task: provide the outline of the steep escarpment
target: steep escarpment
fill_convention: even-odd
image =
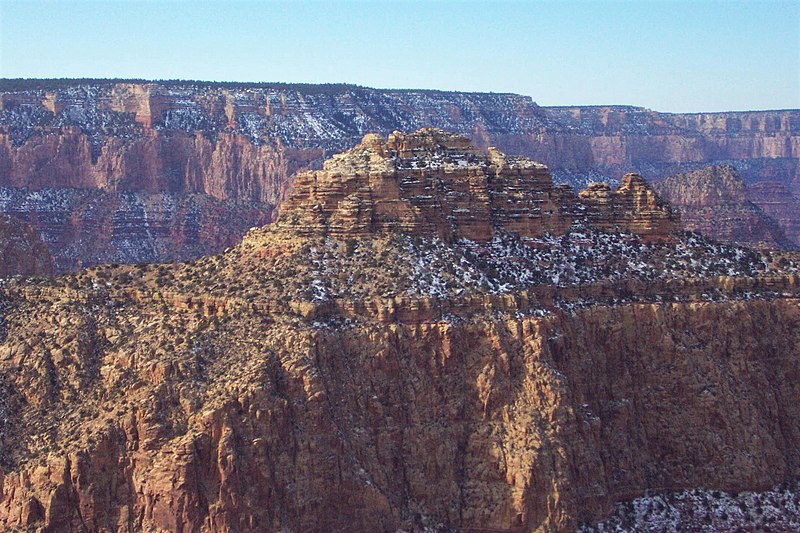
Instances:
[[[796,246],[787,236],[777,221],[748,199],[750,193],[744,182],[734,168],[727,166],[713,166],[702,169],[669,177],[655,184],[656,189],[673,206],[680,211],[683,224],[686,229],[700,232],[710,237],[757,246],[784,248]]]
[[[51,275],[53,271],[53,261],[45,245],[31,226],[2,214],[0,218],[0,277],[4,277],[16,275]]]
[[[629,106],[539,107],[528,97],[517,95],[408,90],[380,90],[346,85],[226,84],[187,82],[118,83],[106,81],[66,83],[62,80],[6,80],[0,99],[0,119],[13,146],[20,147],[48,132],[56,133],[73,127],[83,133],[92,154],[99,155],[108,139],[133,140],[154,132],[159,139],[167,132],[203,132],[210,137],[227,132],[243,136],[256,145],[280,143],[287,148],[320,150],[315,158],[352,147],[370,130],[385,135],[396,129],[407,131],[423,127],[435,127],[464,134],[484,148],[492,144],[506,152],[531,157],[548,165],[558,174],[578,179],[613,178],[630,171],[662,176],[702,164],[727,161],[735,164],[748,180],[770,177],[788,184],[796,178],[800,120],[797,110],[719,113],[669,114]],[[106,167],[94,170],[98,174],[120,172]],[[15,165],[24,176],[24,165]]]
[[[530,157],[547,165],[557,180],[582,187],[593,180],[614,182],[630,171],[655,179],[719,162],[734,165],[748,183],[775,180],[797,193],[800,116],[796,110],[737,113],[671,114],[624,106],[546,108],[536,105],[531,98],[518,95],[406,90],[380,90],[347,85],[225,84],[194,82],[136,82],[40,80],[3,80],[0,89],[0,186],[31,190],[73,187],[153,194],[202,194],[224,201],[262,202],[271,207],[280,202],[295,170],[318,166],[326,157],[355,146],[366,133],[436,127],[468,136],[482,149],[494,146],[507,153]],[[63,252],[50,243],[53,256]],[[84,257],[83,264],[95,262],[94,257]],[[123,253],[114,260],[128,261]]]
[[[251,230],[242,242],[217,256],[168,265],[103,266],[52,279],[19,280],[4,286],[0,373],[4,423],[0,429],[0,525],[15,529],[140,531],[421,530],[427,528],[562,532],[608,517],[616,503],[654,490],[675,491],[700,487],[734,491],[764,489],[798,477],[797,347],[800,340],[800,264],[793,254],[755,251],[676,232],[668,209],[640,178],[630,176],[594,210],[568,190],[554,188],[535,163],[494,152],[485,157],[461,137],[426,130],[382,139],[371,136],[318,171],[301,174],[277,224]],[[492,182],[513,179],[529,198],[547,198],[552,212],[493,194]],[[415,169],[426,169],[434,181],[400,186],[406,178],[418,179]],[[461,201],[475,204],[475,224],[463,220]],[[347,220],[359,202],[370,216]],[[526,214],[524,225],[509,214]]]

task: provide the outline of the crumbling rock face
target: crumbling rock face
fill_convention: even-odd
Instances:
[[[0,214],[0,277],[19,275],[51,275],[53,271],[53,261],[45,245],[39,236],[30,225]]]
[[[322,170],[300,173],[296,176],[292,193],[283,205],[279,224],[306,234],[361,237],[374,233],[395,230],[414,235],[437,234],[446,241],[461,238],[480,241],[490,240],[496,231],[513,233],[523,237],[565,233],[573,221],[585,219],[593,227],[606,230],[627,231],[655,238],[667,238],[679,229],[678,220],[640,176],[626,174],[620,187],[612,192],[608,184],[596,184],[581,192],[577,200],[569,189],[554,186],[547,168],[526,158],[507,156],[491,147],[487,156],[461,136],[432,129],[424,129],[410,134],[392,133],[386,142],[377,135],[368,135],[357,147],[326,162]]]
[[[730,242],[737,242],[757,246],[764,246],[774,248],[788,248],[796,246],[787,236],[779,224],[757,205],[749,200],[749,189],[734,168],[730,166],[714,166],[669,177],[660,182],[656,182],[654,186],[663,197],[680,213],[685,229],[701,232],[707,236]],[[787,192],[786,202],[793,197]],[[765,189],[757,187],[756,191]]]

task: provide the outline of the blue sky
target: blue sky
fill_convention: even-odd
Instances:
[[[0,0],[0,77],[121,77],[244,81],[345,82],[375,87],[511,92],[529,95],[542,105],[634,104],[662,111],[714,111],[800,107],[800,0],[780,1],[526,1],[407,1],[369,0],[345,2],[263,1],[78,1]]]

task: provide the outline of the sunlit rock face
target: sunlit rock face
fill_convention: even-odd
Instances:
[[[424,129],[408,134],[394,132],[385,140],[375,134],[366,136],[358,146],[327,161],[322,170],[299,173],[294,180],[292,193],[283,205],[279,224],[293,227],[310,235],[359,236],[395,230],[412,235],[437,235],[448,242],[460,238],[481,241],[490,241],[496,232],[511,233],[524,237],[536,237],[548,234],[562,235],[575,222],[582,221],[597,229],[627,231],[654,238],[667,238],[679,229],[678,219],[641,176],[630,174],[624,177],[620,186],[613,188],[606,184],[594,184],[576,196],[567,188],[555,186],[546,167],[526,158],[508,156],[491,147],[486,155],[462,136],[433,129]]]

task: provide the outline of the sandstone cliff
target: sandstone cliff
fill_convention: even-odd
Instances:
[[[641,176],[631,174],[624,176],[621,186],[613,190],[606,184],[591,186],[576,198],[568,188],[555,187],[546,167],[525,158],[507,156],[493,147],[486,156],[466,138],[434,129],[423,129],[411,134],[391,133],[386,141],[374,134],[367,135],[358,146],[327,161],[322,170],[299,173],[295,178],[291,196],[283,205],[279,224],[302,233],[346,237],[362,236],[395,230],[411,235],[437,235],[444,240],[465,239],[489,242],[496,232],[517,234],[522,238],[565,233],[573,222],[584,220],[593,228],[617,231],[631,231],[642,236],[667,239],[680,228],[677,219]]]
[[[300,176],[277,224],[249,231],[244,241],[219,255],[181,264],[97,267],[57,278],[14,282],[4,286],[0,348],[0,523],[5,529],[116,531],[384,531],[438,529],[566,532],[609,516],[615,503],[649,492],[700,487],[759,491],[798,477],[800,425],[796,372],[800,339],[800,263],[792,254],[758,252],[685,234],[652,240],[648,216],[665,208],[639,178],[631,176],[597,212],[645,213],[630,228],[595,227],[579,199],[560,191],[572,222],[558,236],[508,218],[516,203],[503,196],[497,210],[488,209],[492,235],[459,238],[463,223],[447,209],[420,208],[397,184],[423,167],[446,192],[466,180],[473,196],[492,205],[491,180],[513,177],[529,198],[553,187],[534,163],[479,153],[462,138],[425,130],[384,140],[373,136],[317,171]],[[337,222],[353,212],[351,196],[372,201],[363,224]],[[430,168],[439,158],[472,159],[470,164]],[[310,232],[293,220],[313,221]]]
[[[684,227],[688,230],[698,231],[710,237],[757,246],[765,246],[775,248],[784,248],[797,246],[786,235],[780,225],[759,207],[749,200],[749,192],[744,182],[733,167],[727,166],[714,166],[669,177],[654,185],[661,195],[680,212]]]
[[[800,142],[800,116],[796,110],[740,113],[670,114],[623,106],[554,108],[539,107],[529,97],[507,94],[380,90],[344,85],[228,84],[193,82],[115,82],[99,80],[1,80],[0,85],[0,186],[25,189],[99,188],[113,193],[128,192],[151,194],[206,195],[222,201],[262,202],[269,209],[279,203],[294,171],[317,165],[326,157],[355,146],[368,131],[385,136],[395,130],[408,131],[423,127],[435,127],[466,135],[484,150],[493,145],[506,153],[527,156],[548,166],[556,180],[581,187],[592,181],[614,182],[625,173],[635,172],[654,179],[717,162],[733,164],[748,183],[766,180],[776,181],[798,193],[798,154]],[[53,256],[64,255],[63,245],[80,250],[78,243],[60,244],[50,243]],[[98,260],[91,254],[70,264],[90,264]],[[119,262],[131,261],[122,251],[113,258]],[[219,251],[211,242],[197,248]],[[222,232],[236,233],[240,228],[231,226]]]

